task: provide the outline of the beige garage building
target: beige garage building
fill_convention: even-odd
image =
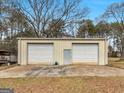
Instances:
[[[102,38],[89,39],[75,38],[44,38],[46,39],[40,38],[18,38],[18,64],[22,65],[33,64],[44,64],[53,65],[56,61],[59,65],[72,64],[87,64],[104,65],[108,64],[107,48],[107,44],[106,39]]]

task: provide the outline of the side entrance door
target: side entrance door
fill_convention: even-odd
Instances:
[[[72,50],[70,49],[64,49],[64,64],[72,64]]]

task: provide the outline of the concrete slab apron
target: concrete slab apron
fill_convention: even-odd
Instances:
[[[25,70],[26,66],[25,67],[19,66],[11,68],[1,71],[0,72],[0,78],[8,78],[12,77],[10,78],[23,77],[53,77],[68,76],[98,76],[102,77],[117,76],[124,76],[124,69],[115,68],[106,66],[47,66],[31,67],[30,69],[26,69]]]

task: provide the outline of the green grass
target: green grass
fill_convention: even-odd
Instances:
[[[123,93],[124,91],[124,77],[59,77],[51,78],[53,77],[45,78],[41,77],[43,78],[37,77],[33,78],[34,77],[30,78],[16,78],[4,79],[0,79],[0,87],[3,88],[13,88],[15,92],[16,93]]]

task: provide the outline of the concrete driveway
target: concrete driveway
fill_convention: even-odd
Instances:
[[[27,66],[17,66],[4,70],[0,71],[0,78],[7,78],[12,77],[10,78],[19,77],[30,77],[34,76],[41,77],[47,77],[45,76],[52,77],[67,76],[99,76],[103,77],[114,76],[124,76],[124,69],[115,68],[106,66],[98,66],[82,65],[77,65],[61,66],[51,66],[35,65],[29,65]]]

